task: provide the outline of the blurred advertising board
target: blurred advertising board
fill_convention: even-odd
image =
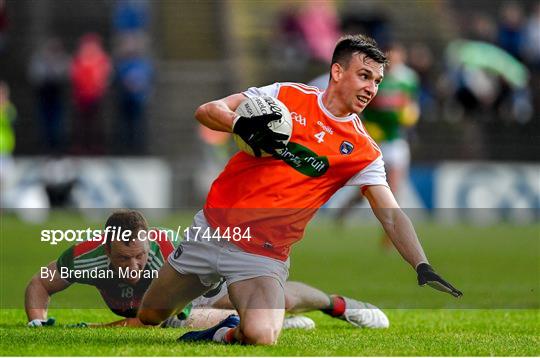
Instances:
[[[435,165],[415,165],[410,168],[409,178],[402,184],[400,193],[396,196],[401,207],[405,209],[415,209],[414,212],[434,213],[437,218],[444,219],[463,219],[472,218],[476,221],[508,219],[529,222],[537,219],[540,211],[540,164],[523,164],[488,162],[445,162]],[[359,189],[352,187],[346,187],[341,190],[327,203],[326,208],[340,208],[343,203],[347,202],[347,198],[357,194]],[[360,208],[368,206],[365,201],[356,206]]]
[[[172,186],[172,173],[168,164],[164,160],[153,158],[94,158],[65,157],[61,158],[19,158],[15,160],[4,190],[2,205],[5,209],[49,208],[54,207],[83,208],[170,208],[172,204],[171,200]]]
[[[437,208],[460,209],[465,210],[437,210],[438,218],[446,220],[464,219],[478,223],[490,223],[494,221],[505,220],[516,222],[533,222],[538,220],[540,209],[540,165],[534,164],[492,163],[483,162],[467,163],[452,162],[442,164],[437,167],[434,174],[434,200]]]

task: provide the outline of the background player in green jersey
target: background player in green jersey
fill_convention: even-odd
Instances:
[[[398,41],[389,45],[387,49],[388,64],[385,71],[385,77],[379,86],[378,94],[362,113],[362,121],[371,137],[376,141],[382,151],[388,183],[391,190],[398,199],[401,187],[408,174],[410,159],[410,151],[408,142],[406,138],[406,129],[414,125],[418,121],[420,112],[417,100],[419,87],[419,81],[416,72],[405,64],[406,58],[406,49]],[[349,213],[351,208],[363,200],[363,195],[359,192],[354,196],[342,207],[337,216],[340,221]],[[392,246],[390,241],[384,234],[382,242],[386,247]]]
[[[42,274],[44,268],[32,278],[26,289],[25,307],[30,327],[54,325],[54,319],[47,317],[47,310],[51,295],[67,288],[74,283],[86,284],[96,287],[109,308],[124,319],[105,324],[94,324],[90,326],[143,326],[136,316],[141,300],[154,276],[146,273],[157,272],[169,255],[176,249],[173,243],[178,243],[170,230],[153,228],[149,229],[145,218],[140,212],[132,210],[123,210],[113,213],[107,220],[105,228],[112,227],[122,231],[130,230],[131,236],[126,241],[112,240],[106,236],[102,240],[82,242],[72,246],[46,267],[48,273],[45,278]],[[380,328],[388,328],[389,322],[384,313],[374,306],[341,296],[330,296],[317,289],[299,282],[287,282],[285,289],[287,312],[292,313],[316,310],[321,310],[333,317],[345,320],[357,327]],[[175,327],[186,326],[202,328],[212,326],[232,313],[233,306],[229,300],[226,286],[221,283],[166,320],[161,326],[166,327]],[[297,316],[285,319],[284,328],[314,328],[314,323],[310,318]],[[76,271],[113,272],[113,277],[71,277],[61,277],[60,272],[74,273]],[[136,278],[122,278],[118,276],[119,269],[127,269],[141,273]],[[143,230],[147,232],[156,231],[151,234],[152,240],[138,240],[138,233]]]
[[[409,146],[406,139],[406,128],[415,124],[418,120],[420,112],[417,100],[419,87],[417,74],[405,64],[406,56],[406,49],[399,43],[393,43],[388,50],[389,63],[384,80],[380,85],[378,94],[363,113],[364,123],[369,133],[382,149],[389,186],[394,193],[398,195],[401,183],[407,174],[410,160]]]

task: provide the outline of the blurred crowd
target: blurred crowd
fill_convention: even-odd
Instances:
[[[383,149],[390,184],[396,193],[402,178],[407,178],[409,162],[421,159],[425,164],[442,160],[537,160],[538,137],[540,129],[540,3],[532,0],[467,3],[463,0],[410,3],[411,9],[400,16],[392,6],[404,8],[404,2],[341,0],[282,1],[256,4],[248,1],[204,3],[186,1],[186,9],[178,6],[178,11],[208,11],[207,18],[201,13],[182,28],[218,38],[223,46],[208,52],[209,43],[200,45],[201,60],[198,69],[233,61],[243,71],[222,71],[218,80],[210,82],[201,75],[200,86],[222,84],[208,92],[213,95],[239,89],[237,83],[249,81],[249,85],[259,86],[275,81],[299,81],[323,88],[327,85],[330,59],[335,42],[343,34],[362,33],[373,37],[388,54],[391,61],[377,97],[363,114],[363,124]],[[190,128],[163,123],[176,115],[187,120],[192,118],[184,101],[194,108],[193,98],[179,98],[181,112],[165,116],[163,102],[172,97],[154,98],[156,72],[150,40],[163,52],[163,60],[179,61],[172,66],[166,64],[160,68],[162,79],[171,74],[171,82],[162,87],[173,97],[195,77],[178,70],[191,55],[184,58],[167,57],[167,46],[184,50],[181,43],[166,38],[176,26],[175,16],[165,16],[159,2],[148,0],[114,0],[106,2],[80,2],[81,10],[93,8],[92,21],[86,22],[78,18],[66,24],[57,22],[67,15],[55,14],[56,2],[50,1],[34,6],[0,0],[0,60],[8,58],[8,51],[16,52],[7,65],[21,64],[13,73],[0,72],[0,192],[5,186],[7,173],[14,169],[12,156],[20,140],[19,153],[46,155],[52,163],[44,167],[41,177],[51,203],[64,203],[76,182],[62,159],[71,156],[145,155],[156,141],[149,143],[149,113],[152,112],[155,132],[165,136],[164,142],[175,142],[165,150],[169,153],[197,152],[197,183],[202,193],[235,149],[227,134],[199,128],[199,138],[206,144],[194,149],[193,142],[183,143],[171,128]],[[200,20],[219,16],[226,5],[243,15],[203,27]],[[251,25],[241,17],[252,17],[253,6],[261,6],[263,16]],[[41,14],[34,8],[51,10],[45,18],[52,24],[31,25]],[[161,11],[164,24],[151,24],[152,11]],[[23,33],[25,37],[24,47],[15,43]],[[175,176],[185,170],[183,162],[175,171]],[[247,41],[242,46],[230,45],[236,41]],[[7,10],[18,9],[18,17]],[[227,38],[233,34],[243,34],[237,38]],[[245,73],[245,79],[232,78]],[[195,99],[207,94],[194,93]],[[73,4],[66,0],[61,5]]]
[[[27,66],[28,79],[32,86],[35,99],[35,117],[41,143],[41,153],[52,155],[99,155],[115,153],[130,155],[144,154],[146,150],[146,118],[147,108],[152,91],[154,69],[148,44],[149,8],[148,1],[118,0],[115,4],[112,20],[111,52],[106,49],[105,40],[96,32],[85,33],[79,39],[72,54],[67,50],[61,37],[54,36],[44,37],[29,59]],[[114,102],[114,122],[110,124],[105,121],[104,107],[109,98]],[[2,46],[2,25],[4,21],[0,10],[0,46]],[[113,133],[113,138],[107,138],[107,133]],[[106,125],[112,125],[112,130],[107,130]]]
[[[400,46],[403,51],[404,64],[412,75],[415,88],[411,98],[419,105],[420,123],[442,121],[462,127],[465,144],[461,157],[466,158],[498,159],[492,143],[510,127],[525,128],[540,112],[540,2],[529,7],[514,1],[498,3],[497,15],[491,15],[487,12],[464,12],[457,8],[452,19],[456,33],[450,34],[454,39],[447,42],[442,51],[436,47],[442,42],[419,42],[414,39],[405,39],[399,34],[387,11],[370,9],[360,2],[346,2],[338,7],[331,1],[308,1],[291,4],[283,8],[278,19],[278,28],[273,57],[277,67],[296,71],[298,80],[309,82],[310,78],[305,75],[312,67],[329,68],[331,45],[341,34],[362,33],[372,36],[387,52],[392,46]],[[328,73],[323,73],[310,83],[323,89],[328,81]],[[414,128],[406,124],[401,130],[403,137],[417,138]],[[405,109],[406,103],[394,106],[396,111]],[[452,3],[444,4],[450,12]],[[372,136],[377,137],[377,132],[371,132]]]
[[[1,196],[0,207],[34,207],[63,206],[73,205],[73,192],[78,183],[72,163],[67,159],[69,155],[92,156],[109,155],[113,153],[127,155],[146,154],[147,111],[153,87],[154,70],[148,41],[149,21],[149,2],[142,0],[116,0],[112,17],[111,52],[106,49],[107,39],[96,32],[88,32],[79,37],[73,52],[68,51],[62,37],[44,35],[26,63],[27,77],[32,89],[35,104],[34,115],[35,130],[39,133],[39,154],[49,158],[42,163],[37,176],[21,179],[20,187],[38,188],[36,194],[29,195],[33,201],[28,203],[13,190],[14,170],[13,153],[16,147],[16,129],[23,133],[29,133],[29,128],[18,128],[16,124],[17,112],[11,98],[9,85],[0,78],[0,190]],[[8,22],[5,0],[0,0],[0,54],[2,53]],[[114,113],[112,122],[107,120],[106,107],[111,107]]]
[[[385,50],[395,46],[402,48],[403,67],[414,88],[408,95],[417,107],[417,118],[400,129],[402,137],[422,140],[412,124],[443,122],[462,126],[463,136],[471,138],[472,144],[463,149],[461,158],[498,159],[496,154],[490,152],[492,138],[510,127],[519,128],[529,125],[540,111],[540,3],[496,2],[496,11],[469,12],[457,11],[452,19],[454,31],[432,41],[419,41],[412,36],[405,38],[397,33],[395,20],[387,9],[358,1],[308,0],[285,2],[275,21],[276,28],[266,47],[271,51],[269,73],[274,80],[311,81],[317,74],[324,85],[328,78],[326,73],[335,41],[344,33],[364,33],[373,37]],[[40,153],[66,155],[105,155],[112,154],[135,155],[148,153],[148,109],[154,86],[155,70],[149,45],[151,8],[155,4],[148,0],[117,0],[112,2],[110,31],[88,32],[79,37],[75,48],[68,50],[65,37],[42,34],[33,53],[27,60],[27,77],[33,89],[35,108],[35,122],[41,144]],[[0,54],[4,48],[11,19],[7,16],[5,0],[0,0]],[[15,119],[12,115],[2,126],[12,132]],[[435,5],[451,9],[453,2],[442,2]],[[279,70],[288,70],[286,78],[279,78]],[[409,102],[396,111],[411,107]],[[307,70],[317,68],[319,73]]]

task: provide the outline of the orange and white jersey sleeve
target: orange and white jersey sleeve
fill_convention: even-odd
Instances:
[[[350,186],[359,186],[363,189],[365,187],[373,185],[379,185],[388,186],[386,179],[386,174],[383,161],[381,156],[374,161],[355,175],[350,179],[349,179],[345,185]]]
[[[276,83],[262,87],[251,87],[242,93],[246,96],[250,98],[252,97],[267,96],[277,98],[278,96],[279,91],[280,87],[280,83]]]

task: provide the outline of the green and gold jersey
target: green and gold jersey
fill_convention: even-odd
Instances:
[[[415,72],[411,69],[404,65],[396,65],[393,69],[386,74],[379,87],[377,95],[362,113],[363,122],[368,132],[377,142],[394,140],[399,138],[403,135],[401,132],[401,126],[409,126],[413,124],[417,121],[419,115],[416,103],[419,85],[418,78]]]

